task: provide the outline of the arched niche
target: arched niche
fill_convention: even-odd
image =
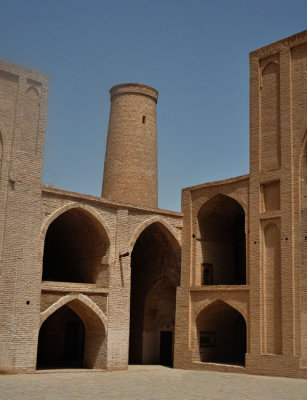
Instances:
[[[208,201],[203,205],[198,214],[198,223],[200,236],[197,240],[198,252],[199,256],[197,260],[198,280],[200,285],[241,285],[246,284],[246,249],[245,226],[245,214],[241,205],[235,200],[227,196],[219,194]]]
[[[129,363],[133,364],[142,363],[164,363],[162,352],[162,347],[168,348],[173,347],[175,312],[175,289],[180,283],[180,247],[178,242],[165,225],[159,222],[155,222],[144,229],[140,234],[134,245],[131,257],[131,283],[130,318]],[[167,310],[167,319],[170,323],[166,326],[163,321],[158,319],[162,316],[159,314],[163,307]],[[159,292],[161,296],[161,304],[157,304]],[[158,314],[161,316],[156,320]],[[153,318],[150,323],[151,316]]]
[[[302,154],[301,159],[300,172],[301,170],[301,209],[306,211],[307,213],[307,141],[305,138],[304,142]],[[307,137],[307,132],[306,130],[305,136]]]
[[[261,76],[261,114],[260,112],[261,120],[261,170],[272,170],[280,167],[280,98],[279,67],[277,63],[270,62],[263,68]]]
[[[1,131],[0,132],[0,163],[1,163],[3,155],[3,143]]]
[[[300,181],[301,185],[300,190],[301,203],[300,212],[300,262],[301,266],[300,271],[300,284],[301,320],[301,326],[307,326],[307,271],[306,267],[307,253],[306,238],[307,240],[307,129],[305,132],[301,154],[300,163]],[[307,336],[305,330],[301,328],[301,333],[300,337],[301,343],[301,354],[303,360],[307,360]]]
[[[264,353],[269,354],[282,354],[282,312],[281,289],[281,256],[280,235],[280,231],[277,225],[273,223],[269,223],[264,229],[264,258],[263,275],[264,291],[263,295],[264,315]]]
[[[197,347],[199,351],[199,361],[204,362],[209,362],[225,364],[240,365],[245,365],[245,357],[247,342],[246,322],[242,314],[226,303],[220,300],[217,300],[209,305],[200,312],[196,319],[197,343]]]
[[[61,214],[50,223],[46,233],[44,246],[43,265],[43,271],[42,280],[47,281],[76,282],[81,283],[95,283],[100,286],[104,286],[108,285],[105,261],[105,257],[108,252],[110,244],[108,236],[104,228],[98,220],[88,211],[82,208],[75,207],[69,209]]]
[[[30,86],[27,90],[24,97],[24,102],[23,107],[22,136],[20,142],[20,150],[32,154],[36,153],[37,140],[37,136],[39,132],[40,106],[40,97],[39,92],[36,87]]]
[[[42,323],[39,334],[37,357],[37,368],[104,368],[106,363],[105,356],[105,328],[99,316],[83,302],[78,300],[74,300],[65,304],[53,313]]]
[[[1,183],[2,168],[3,152],[3,141],[1,131],[0,132],[0,181]]]

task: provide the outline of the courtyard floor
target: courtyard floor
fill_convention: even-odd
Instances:
[[[276,378],[237,374],[195,371],[177,370],[159,366],[131,366],[128,371],[110,372],[79,371],[75,372],[43,372],[25,375],[0,375],[0,400],[9,400],[110,400],[199,400],[272,400],[307,400],[307,380],[284,378]]]

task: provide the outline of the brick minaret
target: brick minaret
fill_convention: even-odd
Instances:
[[[158,202],[157,141],[156,116],[156,105],[159,93],[154,89],[148,86],[136,83],[115,85],[110,91],[111,105],[107,144],[106,150],[102,196],[110,200],[148,207],[157,208]]]

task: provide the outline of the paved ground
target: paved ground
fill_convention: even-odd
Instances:
[[[280,378],[272,378],[257,376],[197,371],[187,371],[170,369],[159,366],[132,366],[128,371],[120,372],[83,372],[41,373],[26,375],[0,375],[0,400],[7,400],[116,400],[233,400],[307,400],[307,380]]]

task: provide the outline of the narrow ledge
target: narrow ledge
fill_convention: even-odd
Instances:
[[[82,293],[89,293],[106,294],[106,296],[109,292],[109,288],[104,288],[98,287],[94,284],[74,283],[61,282],[47,281],[43,281],[41,287],[42,292],[51,292],[49,291],[56,292],[65,292],[69,293],[73,292]]]
[[[205,291],[211,292],[220,291],[226,291],[230,292],[235,291],[249,291],[251,286],[247,285],[204,285],[202,286],[196,286],[190,287],[190,291],[194,292],[198,292],[198,291],[202,292]]]

